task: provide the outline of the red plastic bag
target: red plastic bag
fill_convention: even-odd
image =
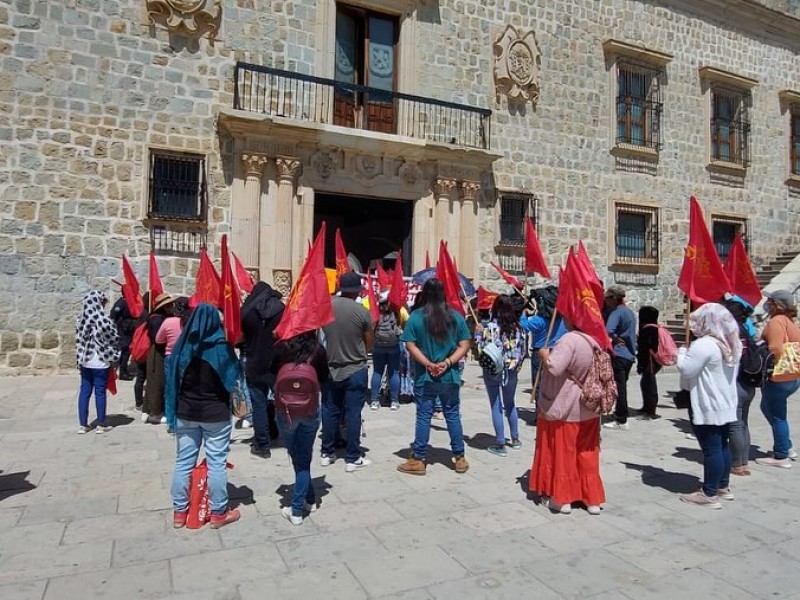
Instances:
[[[117,395],[117,377],[116,372],[114,368],[109,368],[108,371],[107,390],[109,394],[113,395]]]
[[[190,481],[189,509],[186,526],[189,529],[197,529],[201,528],[209,521],[211,515],[207,480],[208,476],[208,469],[205,458],[192,470]],[[227,468],[232,469],[234,465],[227,463]]]

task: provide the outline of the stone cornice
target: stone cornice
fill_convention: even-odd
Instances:
[[[661,66],[665,66],[672,60],[673,56],[668,54],[649,49],[645,47],[613,39],[607,39],[603,44],[603,51],[608,54],[630,58],[650,64]]]
[[[709,66],[703,66],[698,69],[699,76],[706,80],[736,87],[737,88],[750,90],[758,84],[758,80],[744,76],[738,75],[724,70]]]
[[[800,91],[786,89],[779,92],[779,98],[781,102],[788,104],[796,104],[800,105]]]

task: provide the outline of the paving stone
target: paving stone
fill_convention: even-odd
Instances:
[[[280,579],[287,569],[274,544],[270,543],[241,548],[209,552],[198,555],[175,558],[170,561],[173,587],[176,592],[188,592],[219,588],[224,584],[234,582],[238,584],[247,581],[271,576],[275,579]]]
[[[45,590],[47,584],[47,580],[40,580],[4,585],[0,585],[0,598],[11,600],[42,600]]]
[[[527,501],[520,502],[508,502],[484,507],[452,512],[451,516],[464,526],[481,533],[487,533],[491,531],[501,533],[508,529],[525,528],[546,522],[546,517],[538,511],[531,507],[532,503]]]
[[[4,532],[0,537],[0,555],[9,554],[23,548],[27,552],[34,551],[38,549],[54,548],[60,545],[65,529],[64,523],[43,523],[34,525],[14,527]]]
[[[683,537],[672,532],[662,532],[644,539],[631,539],[623,540],[607,546],[604,549],[628,564],[635,566],[656,576],[678,572],[715,560],[724,555],[712,547]]]
[[[326,562],[339,563],[345,562],[352,557],[382,557],[387,561],[391,560],[391,554],[368,529],[360,528],[353,530],[348,530],[348,535],[344,535],[340,532],[321,533],[320,535],[303,537],[277,542],[277,547],[286,564],[292,569],[309,568],[326,564]],[[296,527],[302,529],[305,525]]]
[[[143,600],[161,597],[170,587],[169,565],[165,562],[149,564],[146,571],[137,566],[82,573],[77,575],[50,578],[44,600],[58,600],[74,598],[89,599],[104,599],[113,600],[125,598]]]
[[[453,518],[448,516],[440,517],[435,516],[415,519],[406,519],[397,522],[376,526],[370,529],[381,543],[391,551],[396,552],[466,539],[474,535],[474,530],[463,525]]]
[[[701,566],[702,570],[743,589],[761,598],[772,597],[780,597],[797,591],[798,577],[798,562],[775,549],[769,548],[760,548]]]
[[[434,491],[410,493],[405,495],[386,499],[387,503],[391,505],[394,510],[405,517],[419,517],[439,515],[448,515],[453,512],[479,507],[475,501],[457,491],[453,490],[448,493],[442,493],[443,489]]]
[[[435,600],[447,600],[455,598],[466,600],[477,600],[488,598],[495,600],[518,600],[522,598],[533,598],[545,600],[560,598],[557,594],[528,571],[518,568],[494,569],[483,574],[432,586],[426,589]]]
[[[753,600],[767,597],[763,595],[753,595],[737,586],[723,576],[713,576],[701,569],[687,569],[682,571],[678,577],[672,574],[659,578],[647,579],[624,588],[624,594],[632,600],[669,600],[677,597],[694,598],[702,598],[710,600]]]
[[[42,504],[32,504],[26,507],[25,512],[19,521],[20,525],[60,521],[71,521],[89,515],[104,515],[116,513],[117,497],[100,497],[76,500],[65,499],[61,501]]]
[[[343,503],[327,505],[322,507],[311,515],[312,522],[323,531],[345,530],[360,527],[367,527],[371,528],[386,523],[399,522],[404,520],[403,516],[384,500],[356,503]]]
[[[106,541],[57,547],[24,549],[20,552],[4,555],[0,565],[0,584],[21,581],[39,580],[57,576],[105,569],[110,566],[112,541]]]
[[[81,543],[93,540],[112,539],[120,539],[126,537],[139,537],[145,535],[157,536],[166,533],[168,528],[172,527],[172,512],[163,511],[161,512],[142,512],[123,515],[114,514],[73,520],[66,525],[66,530],[63,536],[63,544]]]
[[[243,600],[263,600],[265,596],[265,591],[269,589],[269,596],[276,598],[318,598],[324,589],[324,598],[332,600],[366,600],[367,593],[347,567],[343,564],[331,564],[291,571],[278,577],[259,578],[239,584],[239,594]]]
[[[781,547],[779,543],[788,538],[788,533],[779,533],[768,528],[758,526],[742,518],[740,510],[734,512],[731,506],[730,517],[718,523],[698,523],[673,531],[678,536],[697,541],[705,546],[712,548],[717,552],[728,555],[734,555],[764,547]],[[793,542],[795,538],[787,543]]]
[[[129,537],[115,540],[112,567],[123,567],[135,564],[155,562],[168,559],[199,554],[206,552],[219,550],[221,546],[220,539],[216,530],[205,527],[199,530],[182,529],[178,530],[169,530],[165,536],[151,536]]]
[[[443,550],[471,573],[480,573],[508,569],[551,557],[556,553],[536,539],[536,528],[529,529],[515,529],[447,543],[441,543],[440,546]]]

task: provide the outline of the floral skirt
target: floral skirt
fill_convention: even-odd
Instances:
[[[604,490],[599,471],[599,446],[600,418],[579,422],[550,421],[540,417],[537,423],[537,434],[534,459],[530,477],[530,490],[542,496],[551,497],[555,503],[561,505],[576,502],[582,502],[586,505],[600,505],[605,502]]]

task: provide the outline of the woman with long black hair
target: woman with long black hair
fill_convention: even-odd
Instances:
[[[500,295],[494,301],[491,310],[491,319],[485,327],[476,329],[476,346],[481,349],[485,344],[493,344],[500,350],[502,357],[502,368],[493,371],[484,366],[483,371],[483,379],[490,403],[493,425],[496,437],[496,443],[486,449],[493,455],[507,457],[506,445],[516,450],[521,448],[521,441],[519,436],[518,417],[514,399],[516,391],[519,371],[523,364],[526,352],[526,338],[520,326],[511,299],[506,295]],[[510,440],[505,438],[503,415],[509,422]]]
[[[401,472],[416,475],[424,475],[426,471],[425,459],[427,451],[435,397],[440,397],[448,430],[456,473],[465,473],[470,467],[464,456],[463,431],[460,416],[460,395],[461,376],[456,364],[469,350],[471,338],[464,318],[446,304],[443,285],[438,279],[432,278],[425,283],[401,337],[415,363],[415,380],[416,422],[415,437],[410,458],[396,468]]]

